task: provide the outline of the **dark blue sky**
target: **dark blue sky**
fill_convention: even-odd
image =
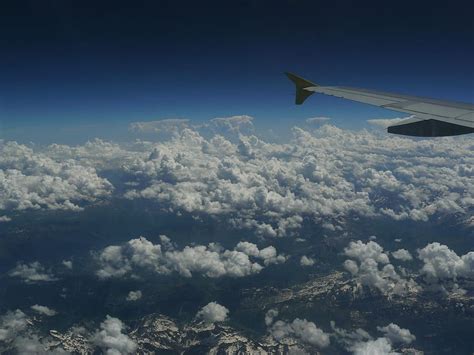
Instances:
[[[474,9],[470,2],[400,1],[355,2],[337,1],[122,1],[18,1],[0,5],[0,116],[4,132],[25,127],[47,126],[59,122],[64,126],[84,124],[123,124],[131,121],[181,117],[199,120],[237,114],[249,114],[260,120],[298,121],[311,116],[328,115],[340,120],[362,120],[366,118],[398,116],[390,112],[322,96],[312,98],[302,107],[293,106],[293,87],[281,73],[289,70],[322,84],[356,86],[426,96],[472,102],[474,91],[473,59],[474,55]]]

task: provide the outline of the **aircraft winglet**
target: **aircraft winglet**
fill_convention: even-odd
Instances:
[[[318,85],[311,82],[298,76],[288,72],[284,72],[290,80],[295,84],[296,88],[295,104],[300,105],[311,95],[313,94],[313,92],[305,90],[304,91],[305,88],[318,86]]]

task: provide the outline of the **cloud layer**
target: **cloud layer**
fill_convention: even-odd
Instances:
[[[286,258],[278,254],[275,248],[271,246],[260,250],[254,243],[240,242],[234,250],[225,250],[219,245],[212,243],[208,245],[186,246],[183,250],[166,249],[166,245],[154,244],[145,238],[141,237],[131,240],[123,246],[107,246],[97,257],[99,268],[96,275],[101,279],[124,276],[143,269],[161,274],[169,274],[175,272],[185,277],[191,277],[194,273],[213,278],[226,276],[235,277],[241,277],[258,273],[267,265],[284,262]],[[257,261],[263,262],[263,266]]]
[[[14,210],[37,209],[43,208],[69,210],[80,210],[83,204],[93,202],[111,194],[113,187],[106,179],[99,177],[94,167],[81,166],[76,160],[63,160],[57,161],[43,153],[35,152],[31,149],[13,142],[0,142],[0,210],[10,211]]]
[[[114,187],[100,174],[106,170],[116,171],[126,178],[122,183],[129,187],[123,196],[129,199],[141,198],[157,201],[163,209],[208,215],[216,218],[223,217],[236,228],[251,229],[264,236],[283,236],[295,234],[306,220],[318,223],[333,231],[355,216],[371,218],[381,216],[399,220],[427,221],[434,216],[455,215],[469,225],[474,203],[474,152],[472,140],[461,138],[448,138],[436,140],[415,140],[366,132],[345,131],[329,125],[311,132],[294,127],[292,140],[287,143],[269,143],[247,132],[252,127],[252,118],[247,115],[215,119],[199,127],[188,127],[187,122],[167,122],[172,126],[180,126],[171,139],[156,143],[140,141],[130,144],[119,144],[95,140],[81,146],[52,145],[39,152],[13,142],[0,143],[0,209],[5,211],[42,208],[78,210],[88,204],[110,197]],[[221,129],[234,132],[232,140],[216,133]],[[208,139],[197,131],[214,127]]]

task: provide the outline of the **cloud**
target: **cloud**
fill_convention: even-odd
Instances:
[[[31,305],[31,309],[40,314],[48,316],[54,316],[58,313],[53,309],[49,308],[49,307],[36,304],[32,306]]]
[[[349,246],[344,249],[344,254],[355,259],[359,261],[363,261],[367,259],[372,259],[378,263],[387,264],[389,261],[388,255],[383,252],[383,248],[377,243],[373,241],[369,241],[368,243],[364,243],[360,240],[356,242],[350,242]]]
[[[286,257],[283,255],[278,255],[275,247],[271,246],[264,248],[259,250],[256,244],[251,243],[243,241],[238,243],[235,248],[236,251],[242,252],[247,255],[263,260],[264,265],[267,266],[273,264],[278,264],[286,262]]]
[[[284,262],[287,258],[277,254],[276,249],[271,246],[260,250],[250,243],[239,243],[235,250],[225,250],[217,244],[212,243],[208,245],[187,246],[181,250],[163,250],[162,244],[154,244],[145,238],[141,237],[131,240],[123,246],[107,246],[98,256],[99,269],[96,273],[98,277],[104,279],[112,277],[119,277],[129,274],[137,269],[144,269],[161,274],[168,274],[176,272],[185,277],[192,277],[193,273],[201,274],[213,278],[226,276],[235,277],[242,277],[258,273],[267,265]],[[260,264],[254,260],[262,260],[264,265]]]
[[[384,119],[371,119],[367,120],[368,123],[375,126],[383,128],[387,128],[393,125],[399,124],[400,123],[413,117],[415,116],[409,116],[407,117],[402,118]]]
[[[123,332],[125,327],[121,320],[107,315],[106,319],[100,324],[100,330],[96,331],[92,338],[92,343],[95,345],[100,347],[108,355],[118,355],[135,353],[137,348],[137,344],[125,334]]]
[[[412,278],[406,278],[398,273],[393,265],[389,263],[389,258],[387,254],[383,252],[383,248],[378,243],[371,241],[364,243],[360,240],[356,242],[350,242],[349,246],[344,249],[344,254],[360,262],[348,259],[344,263],[344,268],[352,274],[361,284],[378,290],[386,295],[397,294],[402,295],[410,292],[417,292],[421,289]]]
[[[189,126],[189,120],[180,118],[172,118],[170,119],[165,119],[152,121],[134,122],[130,123],[129,128],[130,131],[136,133],[177,133],[181,130]]]
[[[374,340],[374,338],[366,331],[360,328],[350,332],[346,330],[336,327],[335,322],[331,320],[331,326],[334,332],[332,335],[336,341],[340,343],[346,350],[350,351],[354,354],[362,355],[383,354],[399,354],[393,350],[393,345],[400,344],[406,345],[411,343],[417,338],[408,329],[404,329],[393,323],[383,327],[377,327],[377,331],[384,333],[384,337],[380,337]]]
[[[391,343],[395,344],[397,343],[410,344],[417,338],[411,334],[410,330],[401,328],[397,324],[391,323],[384,327],[377,327],[377,331],[378,330],[384,333],[385,338],[389,339]]]
[[[421,272],[425,277],[428,282],[433,283],[441,282],[445,280],[450,280],[455,281],[461,277],[465,277],[474,278],[474,252],[470,252],[464,255],[459,256],[445,245],[435,242],[427,245],[418,251],[418,258],[423,261],[423,265]]]
[[[313,266],[315,264],[315,260],[312,258],[308,257],[305,255],[303,255],[300,260],[300,265],[303,266]]]
[[[1,216],[0,217],[0,223],[5,222],[10,222],[11,220],[11,218],[5,215]]]
[[[308,118],[304,121],[309,124],[321,124],[326,122],[332,119],[333,118],[328,117],[321,116],[317,117],[314,117]]]
[[[265,315],[265,323],[267,327],[271,325],[276,317],[277,317],[279,313],[278,310],[274,309],[271,309],[267,311]]]
[[[265,236],[282,236],[294,234],[306,219],[336,227],[344,223],[345,219],[355,215],[369,218],[380,216],[397,220],[427,221],[434,215],[452,215],[467,216],[474,200],[474,171],[468,167],[474,165],[474,155],[467,140],[441,140],[434,146],[428,141],[418,141],[392,136],[381,136],[367,132],[344,131],[332,126],[326,125],[312,133],[298,128],[293,129],[294,139],[288,144],[268,143],[252,135],[240,136],[236,143],[219,136],[206,139],[191,129],[183,129],[179,135],[168,141],[155,144],[150,150],[158,152],[149,160],[150,153],[124,165],[128,172],[140,178],[142,186],[128,190],[124,197],[131,199],[143,198],[156,201],[172,210],[225,218],[236,228],[251,229]]]
[[[409,251],[405,249],[398,249],[398,250],[391,253],[394,258],[398,260],[405,261],[409,261],[413,259],[413,258]]]
[[[382,337],[375,340],[371,340],[364,342],[355,343],[350,349],[354,355],[395,355],[399,353],[393,351],[392,346],[388,339]]]
[[[130,291],[127,296],[126,299],[128,301],[136,301],[142,298],[142,292],[139,290],[135,291]]]
[[[28,264],[18,263],[15,268],[8,272],[9,277],[16,277],[21,278],[25,283],[48,282],[55,281],[58,279],[53,276],[50,271],[46,270],[39,262],[35,261]]]
[[[215,302],[211,302],[203,307],[195,316],[203,320],[207,323],[224,322],[227,318],[229,311],[227,308]]]
[[[66,267],[66,268],[71,270],[73,267],[73,262],[70,260],[63,260],[62,263],[62,265]]]
[[[315,323],[297,318],[290,323],[280,320],[273,323],[269,331],[273,338],[278,341],[281,341],[286,338],[295,338],[299,339],[303,342],[308,344],[322,348],[327,347],[330,343],[329,335],[315,325]]]
[[[107,180],[98,176],[96,170],[92,167],[82,166],[74,160],[54,160],[43,153],[35,152],[31,149],[14,142],[0,142],[0,210],[19,210],[32,209],[79,210],[87,203],[92,203],[111,194],[113,187]]]
[[[36,335],[28,335],[26,336],[19,336],[15,339],[14,343],[15,349],[18,354],[25,355],[46,355],[69,354],[60,347],[54,350],[48,349],[48,345],[45,341],[41,339]]]
[[[28,317],[20,310],[18,309],[14,311],[9,311],[0,317],[0,341],[9,342],[13,340],[18,334],[26,329],[28,325]]]
[[[235,116],[226,117],[220,118],[215,118],[209,121],[208,127],[215,132],[224,133],[240,133],[247,134],[253,132],[254,127],[253,124],[253,117],[246,115],[237,115]]]
[[[292,141],[285,143],[269,143],[245,131],[242,127],[250,126],[252,119],[247,116],[214,119],[206,125],[236,132],[231,140],[212,133],[207,139],[192,127],[184,127],[170,139],[154,143],[141,141],[120,144],[95,140],[78,147],[52,145],[39,152],[13,142],[0,143],[0,210],[16,210],[45,208],[79,210],[89,204],[108,198],[114,194],[113,186],[101,175],[104,170],[116,172],[127,181],[122,181],[126,190],[115,189],[116,196],[131,199],[147,199],[157,202],[162,208],[175,213],[186,213],[224,219],[234,228],[248,229],[266,237],[295,236],[305,222],[318,223],[336,231],[353,218],[383,217],[397,220],[428,221],[432,218],[454,216],[469,226],[474,202],[474,151],[471,140],[461,137],[438,140],[435,145],[429,140],[416,140],[370,133],[346,131],[327,124],[311,132],[295,127]]]

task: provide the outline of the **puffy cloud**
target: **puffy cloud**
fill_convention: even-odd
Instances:
[[[46,270],[43,265],[36,261],[28,264],[18,263],[15,268],[11,270],[8,274],[12,277],[16,277],[21,278],[24,282],[28,283],[45,282],[55,281],[58,279],[53,276],[50,271]]]
[[[413,258],[409,251],[405,249],[398,249],[398,250],[391,253],[394,258],[398,260],[405,261],[409,261],[413,259]]]
[[[297,318],[290,323],[279,320],[274,323],[269,330],[273,338],[278,341],[291,337],[300,339],[302,342],[322,348],[327,347],[330,343],[329,335],[315,325],[316,324],[305,319],[302,320]]]
[[[368,340],[372,340],[371,335],[366,331],[360,328],[358,328],[353,331],[349,331],[336,327],[335,321],[331,321],[330,323],[334,333],[332,334],[335,339],[343,345],[346,349],[350,348],[356,343],[364,342]]]
[[[399,354],[393,351],[393,345],[398,344],[404,344],[404,345],[412,343],[416,338],[408,329],[404,329],[393,323],[391,323],[384,327],[377,327],[377,331],[384,333],[384,337],[380,337],[374,340],[372,336],[363,329],[359,328],[351,332],[336,327],[335,322],[331,321],[331,326],[334,331],[333,336],[337,341],[342,344],[345,349],[350,351],[354,354],[367,355],[390,354]]]
[[[253,123],[253,117],[246,115],[236,115],[238,116],[233,116],[221,118],[215,118],[211,120],[208,125],[211,129],[217,132],[228,133],[248,133],[252,132],[254,128]]]
[[[418,251],[418,258],[424,262],[421,272],[426,278],[428,282],[434,283],[445,280],[451,280],[455,281],[460,277],[465,277],[474,278],[474,252],[470,252],[464,255],[459,256],[445,245],[443,245],[437,242],[434,242],[426,246]]]
[[[345,260],[343,264],[344,268],[348,271],[353,275],[355,275],[359,272],[359,268],[358,265],[355,261],[348,259],[349,260]]]
[[[387,264],[389,261],[388,255],[383,252],[383,248],[377,243],[373,241],[369,241],[368,243],[364,243],[360,240],[356,242],[350,242],[349,246],[344,249],[344,252],[346,256],[356,259],[359,261],[363,261],[367,259],[372,259],[378,263]]]
[[[249,242],[240,242],[236,245],[235,250],[256,258],[262,259],[265,266],[269,265],[274,264],[284,263],[286,261],[286,257],[283,255],[278,255],[275,247],[269,246],[263,249],[259,250],[255,244]]]
[[[251,228],[267,236],[288,235],[300,228],[305,217],[335,227],[351,215],[370,217],[378,215],[400,220],[426,221],[435,214],[467,214],[474,198],[473,172],[467,168],[474,162],[470,143],[465,140],[443,140],[434,145],[428,141],[417,141],[396,137],[380,136],[366,132],[343,131],[332,126],[325,126],[313,133],[294,128],[294,141],[288,144],[269,144],[254,136],[240,136],[239,142],[233,143],[217,135],[207,140],[195,131],[185,129],[172,140],[153,145],[157,152],[152,159],[138,158],[125,168],[142,179],[143,187],[129,190],[125,197],[153,199],[178,210],[215,216],[230,215],[229,221],[239,228]]]
[[[131,240],[123,246],[107,246],[98,256],[99,268],[97,272],[98,278],[120,277],[130,273],[137,268],[143,268],[161,274],[168,274],[176,272],[185,277],[190,277],[195,273],[202,274],[208,277],[214,278],[226,276],[235,277],[242,277],[260,272],[264,266],[251,259],[262,260],[265,266],[276,263],[284,262],[286,258],[278,254],[275,248],[270,246],[261,250],[251,243],[239,243],[235,250],[225,250],[217,244],[212,243],[207,246],[200,245],[194,246],[187,246],[181,250],[163,250],[161,244],[154,244],[145,238],[141,237]]]
[[[293,141],[285,144],[268,143],[255,136],[240,134],[233,142],[215,133],[207,139],[190,127],[181,129],[172,139],[155,143],[139,141],[133,144],[115,144],[96,140],[77,147],[53,145],[41,153],[34,152],[24,146],[7,143],[2,144],[3,156],[0,160],[0,169],[11,180],[21,181],[20,188],[5,182],[7,194],[0,199],[16,208],[77,208],[111,194],[111,187],[106,180],[97,176],[96,171],[113,168],[123,171],[129,180],[125,182],[130,188],[125,195],[129,199],[142,198],[158,201],[163,207],[173,211],[184,211],[194,214],[203,213],[214,217],[225,216],[235,228],[250,228],[265,236],[293,235],[307,219],[336,229],[353,216],[383,216],[397,220],[427,221],[434,215],[454,215],[469,218],[474,199],[474,157],[471,140],[461,138],[437,140],[435,145],[431,140],[415,140],[366,132],[344,131],[328,124],[312,133],[295,127]],[[205,128],[215,126],[242,133],[242,125],[250,125],[253,120],[246,115],[212,120]],[[48,179],[57,179],[60,183],[49,189]],[[34,181],[27,185],[33,190],[22,189],[29,179]],[[75,182],[75,176],[81,176],[84,183]],[[38,182],[44,174],[48,177]]]
[[[215,302],[211,302],[203,307],[196,315],[196,317],[202,319],[207,323],[224,322],[227,318],[229,311],[227,308]]]
[[[53,316],[57,314],[57,311],[46,306],[36,304],[32,306],[31,305],[31,309],[40,314],[48,316]]]
[[[303,266],[313,266],[315,264],[315,260],[312,258],[308,257],[305,255],[303,255],[300,260],[300,265]]]
[[[135,291],[130,291],[127,296],[126,299],[128,301],[136,301],[142,298],[142,292],[139,290]]]
[[[106,169],[119,170],[128,181],[123,182],[129,188],[124,197],[131,199],[142,198],[157,201],[166,210],[203,214],[216,218],[224,217],[236,228],[251,229],[264,236],[283,236],[296,234],[305,221],[320,223],[334,230],[341,227],[348,218],[381,216],[398,220],[427,221],[434,216],[452,215],[462,217],[469,226],[474,202],[474,152],[472,140],[461,137],[438,140],[415,140],[363,131],[359,132],[345,131],[327,124],[312,133],[295,127],[292,141],[284,144],[268,143],[255,136],[241,134],[232,141],[215,134],[207,139],[190,127],[181,129],[172,139],[155,143],[139,141],[132,144],[117,144],[96,140],[77,147],[53,145],[39,153],[14,142],[0,143],[0,209],[53,208],[58,209],[77,209],[111,195],[112,187],[109,182],[97,174]],[[252,119],[246,116],[212,120],[207,126],[225,127],[229,130],[242,133],[242,126],[251,124]]]
[[[121,320],[107,315],[106,319],[101,323],[100,328],[94,335],[92,339],[93,344],[102,348],[105,353],[109,355],[115,355],[130,354],[135,352],[137,348],[137,344],[125,334],[123,332],[125,327]]]
[[[13,340],[18,334],[26,329],[28,325],[28,320],[25,314],[20,310],[18,309],[14,311],[9,311],[5,314],[0,317],[0,341],[8,342]]]
[[[273,322],[275,318],[276,317],[277,317],[279,313],[278,310],[274,309],[271,309],[267,311],[265,315],[265,322],[266,326],[270,326]]]
[[[384,327],[377,327],[377,331],[378,330],[384,333],[385,337],[390,340],[393,344],[397,343],[410,344],[417,338],[411,334],[410,330],[401,328],[397,324],[391,323]]]
[[[364,243],[361,240],[356,242],[350,242],[349,246],[344,249],[345,255],[350,257],[359,261],[359,265],[356,261],[348,259],[344,263],[344,268],[350,272],[362,284],[377,289],[386,295],[397,294],[404,294],[408,292],[418,292],[419,287],[413,279],[408,279],[397,273],[394,266],[390,264],[388,255],[384,253],[383,249],[378,243],[371,241]]]
[[[169,119],[165,119],[152,121],[136,122],[132,122],[129,126],[129,130],[135,133],[176,133],[185,128],[189,126],[189,119],[174,118]]]
[[[382,337],[375,340],[371,340],[364,342],[359,342],[354,344],[350,349],[354,355],[395,355],[400,354],[393,351],[392,346],[388,339]]]
[[[18,210],[47,208],[51,209],[74,210],[80,210],[85,203],[91,203],[99,199],[110,195],[113,187],[107,180],[98,176],[95,169],[89,166],[82,166],[76,161],[63,159],[58,161],[49,157],[44,153],[35,152],[31,149],[14,142],[0,143],[0,210]]]
[[[1,216],[0,217],[0,223],[4,222],[8,222],[11,221],[11,218],[5,215]]]

